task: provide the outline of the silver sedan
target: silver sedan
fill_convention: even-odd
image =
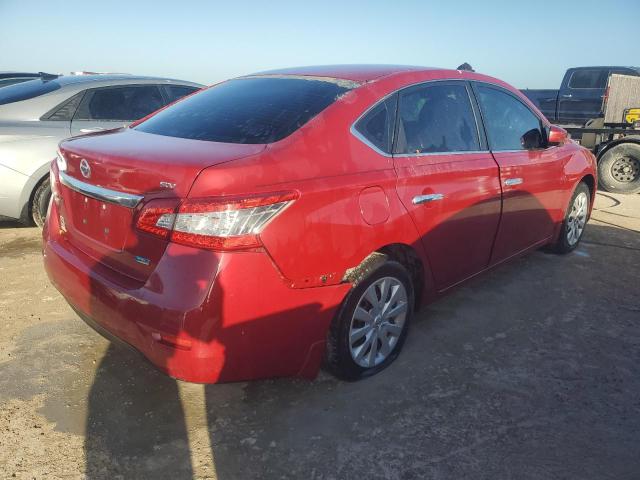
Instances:
[[[34,223],[41,226],[45,217],[51,193],[48,178],[50,161],[56,156],[58,142],[69,137],[122,127],[202,87],[197,83],[175,80],[127,75],[103,75],[48,76],[0,88],[0,216],[8,217]]]

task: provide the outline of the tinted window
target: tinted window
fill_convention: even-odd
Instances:
[[[40,79],[35,79],[3,87],[0,91],[0,105],[6,104],[29,99],[60,89],[59,83],[55,81],[44,81]]]
[[[541,125],[540,120],[521,102],[513,96],[505,92],[492,87],[478,86],[477,90],[491,149],[496,150],[523,150],[522,137],[532,130],[538,130],[542,139]]]
[[[230,80],[200,92],[160,112],[141,124],[135,129],[154,134],[193,139],[221,142],[254,144],[275,142],[291,134],[332,103],[349,88],[338,82],[334,82],[311,79],[261,77]]]
[[[574,71],[570,79],[569,88],[574,88],[578,89],[583,88],[604,88],[607,80],[607,71],[594,69],[592,70],[578,70]]]
[[[475,120],[468,93],[464,85],[439,84],[421,87],[401,93],[399,102],[401,127],[399,153],[424,153],[470,151],[479,151],[479,142]]]
[[[82,91],[52,109],[41,117],[42,120],[71,121],[85,92]]]
[[[122,87],[109,87],[91,90],[87,91],[75,117],[81,120],[109,120],[130,121],[139,119],[162,107],[164,103],[159,89],[155,86],[124,86]]]
[[[173,85],[166,85],[167,90],[169,98],[169,103],[170,103],[192,93],[198,89],[194,87],[181,86]]]
[[[391,147],[396,109],[396,101],[397,97],[395,95],[376,106],[361,119],[357,123],[354,128],[369,142],[379,149],[387,153],[391,153]]]

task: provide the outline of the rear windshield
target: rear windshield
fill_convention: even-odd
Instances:
[[[271,143],[285,138],[306,123],[352,87],[348,82],[295,78],[254,77],[230,80],[191,96],[160,112],[136,127],[139,131],[166,136],[229,143],[252,144]]]
[[[41,79],[36,79],[2,87],[0,90],[0,105],[6,104],[29,99],[54,91],[61,88],[59,83],[53,80],[45,81]]]

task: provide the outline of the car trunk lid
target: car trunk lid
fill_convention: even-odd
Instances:
[[[147,279],[164,252],[168,241],[135,229],[137,217],[142,208],[148,205],[177,206],[181,198],[185,198],[201,169],[259,153],[266,147],[260,145],[226,144],[161,136],[125,129],[120,131],[82,137],[63,142],[59,148],[66,162],[66,170],[59,173],[64,207],[64,220],[70,242],[97,261],[136,280],[143,281]]]

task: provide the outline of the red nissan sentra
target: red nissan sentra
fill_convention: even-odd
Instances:
[[[64,141],[51,168],[53,196],[44,233],[44,262],[51,281],[86,322],[106,336],[116,337],[133,346],[171,377],[197,382],[235,381],[277,376],[315,376],[323,362],[341,378],[356,379],[380,371],[398,356],[415,309],[461,282],[526,251],[545,246],[561,254],[572,251],[581,239],[595,194],[595,157],[567,138],[566,131],[551,125],[519,91],[496,79],[471,72],[396,66],[330,66],[292,69],[237,78],[196,93],[125,129]]]

